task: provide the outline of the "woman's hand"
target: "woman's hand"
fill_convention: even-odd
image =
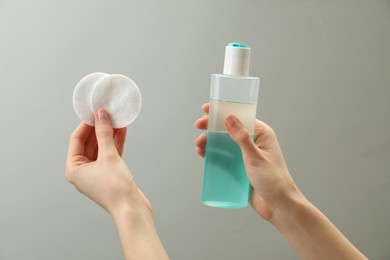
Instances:
[[[121,158],[126,137],[126,128],[116,129],[112,129],[110,118],[107,112],[103,109],[98,111],[95,116],[95,127],[82,123],[78,126],[71,136],[69,145],[68,156],[66,164],[66,178],[82,193],[94,201],[106,210],[112,215],[117,211],[135,204],[138,205],[142,204],[152,213],[151,205],[147,199],[137,187],[134,181],[133,176],[126,164]]]
[[[242,151],[243,159],[247,174],[249,180],[254,189],[251,200],[251,204],[257,213],[266,220],[270,221],[275,211],[287,196],[301,196],[303,197],[295,185],[288,171],[284,158],[273,129],[261,121],[256,119],[254,134],[254,142],[249,132],[244,126],[235,116],[231,115],[225,119],[225,126],[227,131],[231,137],[240,147]],[[204,132],[195,140],[196,150],[199,155],[205,157],[205,152],[207,137]],[[202,108],[206,114],[195,122],[196,127],[202,130],[207,130],[208,118],[209,104],[204,104]]]
[[[364,255],[356,248],[348,240],[321,212],[304,197],[295,184],[288,170],[274,130],[260,120],[256,120],[253,141],[249,132],[235,116],[230,115],[225,120],[225,127],[231,138],[240,146],[246,171],[248,178],[254,189],[252,196],[251,203],[256,212],[263,218],[268,221],[278,229],[295,249],[302,259],[367,259]],[[204,158],[207,139],[206,134],[202,134],[195,140],[196,152]],[[202,130],[207,130],[209,105],[205,104],[203,108],[206,115],[196,121],[195,125]]]
[[[110,117],[106,111],[101,108],[95,116],[95,127],[89,126],[84,123],[80,124],[71,136],[66,167],[66,178],[82,193],[94,201],[110,213],[115,221],[121,242],[124,254],[127,260],[134,259],[168,259],[168,256],[160,240],[156,231],[150,202],[136,185],[132,174],[125,163],[121,158],[126,137],[126,128],[118,129],[114,130],[111,125]]]

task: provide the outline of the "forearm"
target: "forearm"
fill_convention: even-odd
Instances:
[[[298,191],[295,196],[286,197],[281,206],[277,208],[274,215],[270,221],[284,236],[295,249],[300,256],[304,259],[367,259],[359,250],[355,248],[341,232],[314,206]]]
[[[130,207],[124,208],[112,215],[114,219],[117,228],[124,253],[127,260],[136,259],[169,259],[169,258],[159,238],[154,225],[153,216],[145,209],[141,206],[133,205]]]

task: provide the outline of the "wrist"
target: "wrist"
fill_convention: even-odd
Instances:
[[[126,181],[122,181],[110,187],[111,192],[108,193],[106,204],[107,206],[106,208],[109,214],[114,218],[119,217],[122,215],[135,215],[135,213],[139,212],[144,205],[146,201],[141,195],[141,193],[136,184],[132,176],[131,179]]]
[[[292,224],[294,218],[299,218],[300,213],[311,206],[311,204],[294,184],[293,186],[281,193],[278,199],[274,204],[274,208],[273,215],[269,222],[273,225],[278,229],[288,229],[287,224]]]
[[[120,202],[115,203],[110,209],[109,212],[115,222],[127,221],[131,223],[135,223],[138,225],[140,224],[153,223],[153,214],[151,206],[148,200],[142,197],[137,187],[134,187],[134,189],[123,197]]]
[[[154,226],[154,221],[152,213],[142,205],[133,204],[131,205],[124,205],[120,208],[118,208],[110,214],[117,226],[125,225],[131,228],[135,228],[139,229],[141,228]]]
[[[156,230],[152,212],[150,206],[144,203],[144,199],[139,192],[139,200],[136,200],[129,204],[124,204],[111,213],[117,228],[126,259],[169,259],[162,244],[159,238]]]
[[[127,247],[123,241],[127,241],[126,243],[135,244],[139,243],[136,241],[146,241],[151,237],[155,238],[157,235],[153,215],[151,211],[144,205],[138,202],[131,204],[126,204],[112,212],[112,217],[117,228],[119,235],[121,239],[123,248]]]

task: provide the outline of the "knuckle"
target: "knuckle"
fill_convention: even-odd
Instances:
[[[121,159],[116,150],[112,149],[108,149],[103,153],[101,155],[102,162],[107,163],[119,163]]]
[[[74,132],[70,135],[69,139],[69,143],[73,143],[73,141],[76,141],[81,139],[80,135],[76,132]]]
[[[274,129],[269,126],[267,128],[267,132],[270,136],[275,137],[276,135],[276,131],[275,133]]]
[[[65,173],[65,177],[68,182],[72,184],[73,184],[73,177],[71,173],[67,171]]]
[[[245,128],[243,128],[239,130],[236,135],[236,140],[240,143],[241,143],[248,141],[249,139],[251,140],[250,134],[249,131]]]
[[[107,129],[108,128],[104,129],[101,129],[97,131],[97,134],[102,137],[106,138],[107,137],[111,137],[113,136],[113,132],[112,129]]]
[[[74,180],[75,176],[74,172],[69,165],[66,165],[65,173],[65,177],[68,182],[74,185]]]

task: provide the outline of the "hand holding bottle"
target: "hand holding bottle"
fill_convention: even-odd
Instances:
[[[295,249],[300,256],[304,259],[367,259],[333,224],[329,219],[307,200],[295,184],[286,166],[282,152],[273,129],[260,120],[256,120],[253,141],[249,132],[235,116],[230,115],[225,120],[225,127],[230,136],[239,146],[241,150],[247,176],[254,189],[251,200],[252,206],[259,215],[277,228]],[[199,155],[204,157],[207,137],[203,132],[195,141],[196,150]],[[204,104],[203,109],[207,114],[196,121],[196,127],[203,130],[207,129],[208,120],[209,104]]]
[[[240,146],[248,178],[254,189],[252,196],[251,204],[258,214],[267,220],[271,218],[275,209],[280,201],[287,195],[301,196],[289,173],[275,134],[272,128],[259,120],[255,121],[254,142],[249,132],[235,116],[228,116],[225,121],[225,127],[232,139]],[[206,134],[201,134],[195,141],[197,153],[204,158],[205,153],[206,139]],[[207,114],[196,121],[196,125],[199,129],[206,130],[208,121],[209,104],[204,104],[203,109]]]
[[[210,98],[207,133],[208,135],[208,148],[205,154],[205,163],[201,202],[206,205],[214,207],[227,208],[242,208],[248,205],[250,194],[250,183],[246,175],[240,149],[229,136],[225,128],[224,121],[227,116],[234,113],[235,116],[239,118],[252,135],[254,134],[254,127],[260,79],[256,77],[250,77],[249,72],[250,56],[251,48],[245,44],[237,43],[229,43],[225,48],[225,57],[224,61],[223,74],[211,74]]]

